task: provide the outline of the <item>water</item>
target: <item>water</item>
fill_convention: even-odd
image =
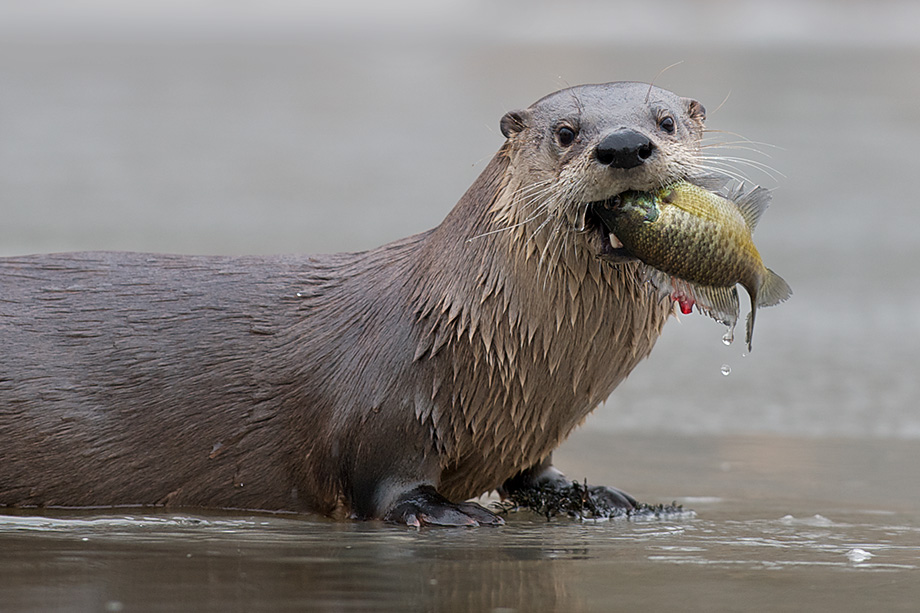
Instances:
[[[419,611],[433,610],[602,611],[643,607],[657,610],[852,610],[871,603],[876,610],[912,610],[920,594],[920,522],[916,511],[920,495],[917,445],[906,443],[731,437],[612,436],[582,431],[558,459],[577,474],[623,486],[644,499],[670,501],[667,495],[696,510],[696,516],[660,521],[583,523],[522,513],[509,515],[505,526],[492,529],[410,529],[376,523],[338,523],[316,517],[138,509],[20,513],[0,517],[0,600],[7,610],[178,610],[248,611],[265,610],[352,610]],[[897,475],[899,489],[877,481],[879,474]],[[632,458],[618,467],[615,458]]]
[[[566,84],[652,77],[677,60],[685,61],[658,77],[658,84],[705,103],[711,128],[745,135],[770,157],[738,150],[777,169],[776,179],[746,168],[746,174],[776,191],[755,237],[766,262],[794,287],[791,301],[759,312],[754,351],[739,361],[740,347],[723,345],[720,325],[698,314],[670,323],[652,355],[558,452],[554,460],[573,478],[618,486],[648,503],[679,501],[697,516],[647,523],[586,524],[517,514],[496,530],[413,530],[379,524],[341,524],[314,517],[136,509],[80,511],[50,510],[0,514],[0,610],[18,610],[605,610],[639,607],[652,610],[913,610],[920,594],[920,380],[917,376],[920,208],[904,180],[915,176],[920,126],[915,2],[831,5],[816,1],[776,6],[768,15],[759,3],[663,4],[668,20],[655,8],[573,3],[562,15],[549,5],[454,3],[440,13],[406,0],[384,10],[309,9],[279,0],[258,13],[240,6],[214,19],[201,2],[157,4],[135,13],[100,1],[44,15],[24,4],[0,17],[0,255],[92,248],[230,254],[364,249],[438,224],[501,143],[500,116]]]

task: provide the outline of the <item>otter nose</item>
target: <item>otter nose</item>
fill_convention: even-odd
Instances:
[[[656,148],[649,138],[635,130],[627,129],[621,129],[604,137],[596,148],[596,159],[602,164],[613,168],[628,169],[641,165],[650,157]]]

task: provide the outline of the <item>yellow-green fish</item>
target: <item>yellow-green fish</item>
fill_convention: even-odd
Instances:
[[[689,182],[682,181],[651,192],[628,191],[594,210],[626,251],[647,265],[646,278],[661,292],[679,303],[684,313],[689,313],[695,303],[700,311],[729,326],[728,342],[738,317],[739,307],[736,284],[744,286],[750,296],[751,310],[747,320],[746,342],[750,351],[755,314],[758,307],[772,306],[789,298],[793,292],[785,281],[765,266],[752,240],[752,232],[770,199],[769,190],[759,187],[746,191],[742,185],[726,198]]]

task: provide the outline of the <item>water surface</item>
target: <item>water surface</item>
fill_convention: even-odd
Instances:
[[[411,529],[377,523],[336,523],[318,517],[141,509],[24,512],[0,516],[0,599],[8,610],[239,610],[338,610],[605,611],[641,607],[653,610],[853,610],[870,606],[879,610],[913,610],[920,595],[920,516],[917,512],[920,476],[900,472],[920,460],[916,446],[898,443],[798,440],[755,437],[681,438],[586,435],[577,437],[584,453],[561,452],[560,459],[576,471],[590,454],[588,475],[624,486],[650,500],[663,491],[697,512],[658,521],[581,522],[566,518],[547,519],[528,513],[510,513],[505,526],[491,529]],[[897,491],[874,481],[880,473],[906,477]]]

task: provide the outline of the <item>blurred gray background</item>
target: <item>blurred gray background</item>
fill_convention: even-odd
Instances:
[[[719,325],[697,314],[669,324],[653,355],[584,426],[597,432],[920,438],[918,355],[918,211],[916,194],[920,47],[920,3],[906,1],[656,2],[353,2],[81,1],[33,2],[4,0],[0,13],[0,255],[97,249],[224,254],[343,251],[369,248],[438,224],[501,144],[500,115],[567,85],[615,80],[648,80],[706,104],[711,141],[736,141],[740,147],[719,152],[770,166],[770,173],[737,163],[749,178],[775,190],[774,202],[755,236],[767,264],[788,280],[796,293],[790,302],[759,313],[753,354],[744,358],[741,343],[723,347]]]

